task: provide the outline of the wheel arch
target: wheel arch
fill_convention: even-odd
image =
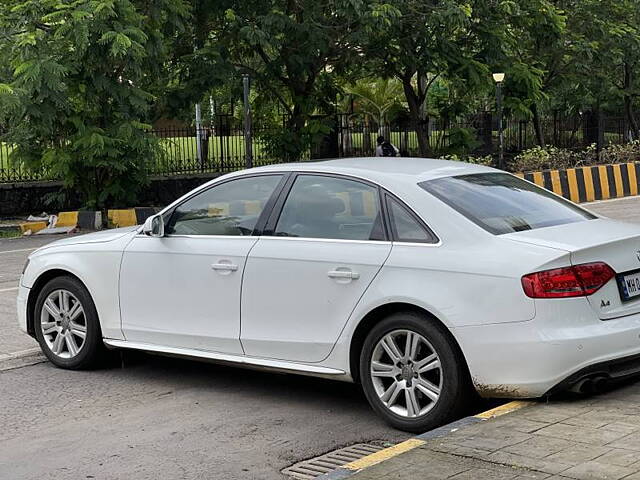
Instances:
[[[27,330],[30,335],[35,338],[35,329],[34,325],[35,317],[35,307],[39,294],[47,283],[55,278],[64,277],[64,276],[76,279],[78,281],[86,288],[86,284],[78,276],[67,270],[59,268],[54,268],[43,272],[38,276],[29,292],[29,295],[27,301]]]
[[[413,312],[424,316],[426,320],[432,322],[439,327],[444,334],[448,337],[452,345],[463,360],[467,372],[469,372],[467,362],[459,343],[448,327],[439,318],[429,311],[422,307],[408,302],[393,302],[377,306],[366,314],[358,324],[351,338],[349,350],[349,364],[351,376],[355,382],[359,382],[359,363],[361,350],[367,335],[373,327],[390,315],[399,312]]]

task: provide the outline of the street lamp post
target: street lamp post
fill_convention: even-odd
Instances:
[[[504,161],[504,149],[503,124],[502,85],[505,77],[505,73],[494,73],[493,78],[496,83],[496,98],[498,121],[498,168],[503,169],[505,168]]]
[[[242,74],[243,84],[243,92],[244,114],[244,129],[245,151],[245,168],[252,168],[253,166],[252,134],[252,122],[250,102],[250,79],[248,74]]]

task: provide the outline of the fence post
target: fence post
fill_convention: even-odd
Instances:
[[[250,79],[248,74],[242,74],[243,82],[243,91],[244,113],[244,129],[245,151],[245,164],[246,168],[251,168],[253,165],[252,138],[252,133],[251,129],[252,125],[251,120],[251,112],[249,95],[250,91]]]
[[[202,125],[201,124],[201,105],[198,101],[195,106],[195,116],[196,138],[196,147],[197,159],[201,169],[204,165],[203,158],[201,142]]]

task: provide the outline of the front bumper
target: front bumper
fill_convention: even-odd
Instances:
[[[532,321],[457,328],[453,332],[459,342],[467,361],[474,384],[479,393],[484,397],[535,398],[568,386],[593,372],[615,377],[636,373],[635,355],[640,355],[640,314],[604,321],[598,319],[585,297],[569,299],[536,300],[536,316]]]
[[[22,282],[20,282],[18,291],[17,302],[17,311],[18,325],[20,329],[26,333],[28,333],[27,318],[27,306],[30,289],[22,285]]]

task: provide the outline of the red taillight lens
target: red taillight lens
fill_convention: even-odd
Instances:
[[[522,277],[522,284],[525,294],[532,298],[556,298],[585,296],[593,294],[615,276],[615,272],[606,263],[596,262],[533,273]]]

